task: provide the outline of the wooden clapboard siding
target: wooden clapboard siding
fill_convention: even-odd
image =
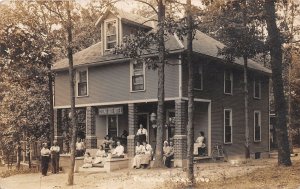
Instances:
[[[145,76],[146,84],[146,90],[139,92],[130,92],[130,67],[129,62],[119,63],[93,67],[88,68],[88,89],[89,97],[76,97],[76,105],[83,104],[103,103],[136,100],[157,99],[157,88],[158,78],[156,70],[150,70],[146,68],[146,78]],[[55,79],[55,106],[65,106],[69,105],[69,87],[68,72],[64,71],[60,72],[57,72]],[[179,65],[167,65],[165,71],[165,94],[166,98],[179,97]],[[179,61],[175,59],[172,59],[169,61],[175,63]]]
[[[203,64],[203,90],[201,91],[195,90],[195,98],[206,99],[211,99],[211,133],[212,141],[211,139],[212,146],[217,143],[223,144],[225,150],[229,156],[233,156],[238,155],[243,156],[245,151],[245,129],[244,122],[245,118],[244,113],[244,104],[243,81],[243,71],[242,67],[234,67],[230,64],[228,65],[220,64],[215,62],[199,58],[194,61],[197,63]],[[268,103],[269,99],[268,92],[268,77],[259,74],[253,71],[249,71],[249,127],[250,129],[251,153],[268,151],[269,132],[268,129],[269,125],[268,120],[269,114]],[[232,109],[232,113],[233,135],[232,144],[224,144],[224,109]],[[253,122],[254,110],[261,110],[262,136],[262,141],[260,142],[253,143]],[[233,95],[228,95],[224,94],[224,70],[231,70],[233,74]],[[262,98],[259,100],[253,98],[253,74],[259,75],[262,79],[261,94]],[[182,71],[182,83],[183,97],[187,97],[188,75],[187,65],[183,64]]]
[[[251,77],[251,82],[249,85],[249,118],[250,134],[251,136],[250,140],[252,141],[251,150],[251,151],[256,152],[266,152],[269,147],[269,108],[268,110],[269,104],[268,100],[269,98],[269,79],[266,77],[261,77],[261,99],[254,99],[253,96],[253,80],[254,78],[252,74]],[[254,137],[254,111],[256,110],[261,111],[261,142],[253,142],[254,140],[253,135]]]

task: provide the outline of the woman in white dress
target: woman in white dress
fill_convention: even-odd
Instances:
[[[144,153],[143,146],[143,144],[142,146],[138,140],[137,143],[137,144],[135,148],[135,157],[133,159],[133,168],[137,168],[136,169],[140,168],[141,164],[141,160]]]
[[[84,155],[84,163],[82,167],[85,168],[91,168],[92,166],[93,160],[89,152],[86,152]]]
[[[200,131],[200,136],[197,138],[195,143],[194,144],[194,155],[199,155],[198,153],[198,149],[201,148],[205,148],[206,146],[204,142],[205,138],[204,136],[204,132],[202,131]]]
[[[152,158],[152,153],[153,151],[151,145],[149,144],[145,141],[143,141],[143,151],[144,151],[141,161],[141,163],[144,167],[145,168],[149,165]]]
[[[104,165],[107,155],[105,151],[103,146],[101,144],[100,147],[98,151],[96,153],[95,158],[93,162],[93,166],[95,164],[99,164]]]

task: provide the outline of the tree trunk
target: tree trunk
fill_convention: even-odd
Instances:
[[[72,24],[70,6],[69,1],[67,1],[67,27],[68,45],[67,49],[69,65],[69,74],[70,86],[71,112],[70,117],[71,115],[71,126],[72,130],[71,135],[71,142],[70,169],[68,175],[68,185],[73,185],[74,183],[74,176],[75,156],[76,135],[77,131],[76,115],[75,110],[75,99],[74,78],[73,61],[72,32]]]
[[[194,166],[193,162],[194,158],[193,154],[194,144],[194,122],[193,124],[194,118],[194,96],[193,92],[194,86],[194,72],[192,60],[193,52],[192,41],[193,43],[193,21],[191,9],[191,0],[187,0],[187,8],[186,12],[187,16],[187,23],[188,27],[187,38],[187,60],[189,77],[188,84],[188,115],[187,136],[187,157],[188,169],[187,174],[190,186],[194,185]]]
[[[49,110],[50,114],[50,136],[51,146],[53,145],[54,137],[54,117],[53,100],[53,80],[51,68],[51,64],[49,63],[47,64],[48,72],[48,79],[49,101],[50,107],[49,105],[50,112]]]
[[[246,159],[250,158],[250,142],[249,125],[248,106],[248,58],[247,54],[244,54],[243,58],[244,64],[244,71],[243,75],[244,83],[244,108],[245,126],[245,157]],[[246,29],[247,27],[248,22],[247,7],[247,0],[243,0],[242,3],[244,8],[243,9],[243,25]]]
[[[278,150],[278,165],[291,166],[290,152],[289,145],[287,128],[287,124],[286,115],[287,115],[286,108],[286,102],[284,94],[283,82],[282,73],[282,49],[281,38],[279,30],[276,24],[276,20],[275,1],[273,0],[265,0],[266,21],[268,34],[269,38],[269,42],[271,59],[272,77],[273,83],[273,88],[275,104],[275,111],[277,116],[276,121],[275,127],[277,136]]]
[[[244,107],[245,125],[245,158],[250,158],[250,144],[249,129],[248,118],[249,120],[248,111],[248,60],[247,56],[245,56],[243,57],[244,63],[244,97]]]
[[[21,156],[22,151],[21,148],[21,144],[18,144],[17,149],[17,170],[21,169],[20,168]]]
[[[164,81],[165,55],[165,51],[164,32],[165,10],[165,5],[163,0],[159,0],[158,5],[158,27],[159,45],[158,49],[159,53],[158,72],[158,96],[157,117],[157,129],[155,157],[155,159],[153,167],[163,167],[163,142],[164,122],[165,119],[164,114],[164,101],[165,97],[164,90]]]

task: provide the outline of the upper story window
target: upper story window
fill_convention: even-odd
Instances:
[[[253,92],[254,98],[259,99],[261,98],[261,80],[256,78],[254,80],[254,88],[253,86],[254,90]]]
[[[195,67],[196,71],[194,77],[194,89],[199,90],[203,90],[203,66],[200,64],[196,64]]]
[[[232,94],[233,92],[233,75],[231,71],[224,71],[224,94]]]
[[[104,22],[104,26],[105,34],[104,32],[105,38],[105,50],[109,50],[114,48],[117,44],[118,40],[117,25],[117,20],[115,19],[113,20],[108,20]]]
[[[261,112],[259,111],[254,111],[254,142],[258,142],[261,141]]]
[[[77,96],[79,97],[84,96],[88,96],[88,70],[86,69],[82,70],[78,70],[76,73],[76,80],[77,92]]]
[[[141,61],[134,61],[130,64],[131,70],[130,68],[131,80],[131,92],[140,91],[144,91],[145,89],[145,66],[143,62]]]
[[[225,144],[229,144],[232,143],[232,110],[230,109],[224,109],[224,142]]]

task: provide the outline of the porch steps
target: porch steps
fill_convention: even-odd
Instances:
[[[204,163],[213,162],[212,157],[208,156],[195,156],[194,159],[194,163]]]
[[[106,172],[106,169],[103,167],[98,167],[84,168],[80,167],[78,171],[80,173],[93,173]]]

